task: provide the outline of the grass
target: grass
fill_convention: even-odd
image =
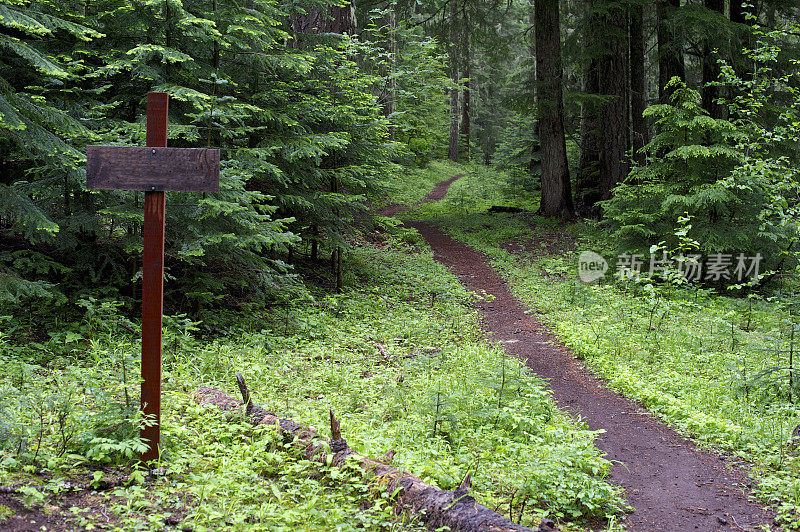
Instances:
[[[395,449],[393,463],[444,489],[455,489],[469,471],[472,476],[472,494],[482,503],[531,526],[547,515],[569,530],[579,530],[591,519],[613,518],[624,508],[619,489],[604,481],[611,467],[592,444],[594,436],[556,408],[545,386],[498,346],[485,341],[473,303],[474,297],[423,247],[407,246],[403,230],[398,231],[354,244],[348,258],[343,294],[320,294],[288,306],[224,316],[235,325],[224,336],[204,337],[197,324],[181,316],[167,318],[164,345],[163,454],[153,474],[134,462],[142,444],[137,438],[138,340],[119,326],[127,322],[113,301],[86,301],[87,315],[82,323],[28,322],[26,317],[6,312],[4,331],[29,330],[49,323],[54,333],[35,345],[16,342],[12,331],[0,335],[0,484],[21,486],[26,505],[72,516],[79,526],[101,525],[122,530],[174,528],[245,530],[414,530],[420,526],[391,512],[390,493],[380,493],[373,481],[356,470],[318,466],[282,444],[269,428],[249,426],[238,416],[194,404],[190,394],[199,385],[211,385],[235,395],[234,372],[244,373],[257,404],[311,426],[326,436],[329,408],[341,419],[343,435],[354,449],[375,458]],[[453,169],[441,164],[414,185],[431,184],[436,173]],[[409,187],[407,197],[425,195]],[[97,489],[73,488],[86,483]]]
[[[437,183],[443,180],[441,176],[451,176],[464,171],[463,166],[446,160],[441,161],[434,161],[423,168],[407,168],[402,171],[392,175],[384,184],[386,189],[382,196],[373,200],[373,206],[376,211],[389,205],[413,205],[422,200]]]
[[[729,296],[695,287],[678,287],[647,282],[609,281],[587,285],[577,282],[577,251],[594,250],[609,256],[610,246],[601,230],[590,224],[561,225],[530,215],[486,215],[486,209],[493,204],[509,204],[499,178],[483,168],[456,182],[443,201],[418,207],[408,215],[439,223],[450,235],[487,254],[495,267],[510,279],[513,294],[538,311],[563,340],[594,371],[622,393],[642,403],[654,413],[704,446],[732,454],[751,466],[762,499],[777,506],[785,527],[800,529],[800,461],[790,436],[800,421],[797,373],[790,387],[789,375],[793,372],[800,323],[791,299],[753,293],[749,298]],[[552,255],[548,246],[554,240],[573,241],[572,251]]]

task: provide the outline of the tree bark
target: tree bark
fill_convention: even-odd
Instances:
[[[382,38],[384,39],[383,45],[386,51],[387,56],[387,63],[384,74],[387,79],[379,97],[379,102],[382,107],[384,116],[389,117],[396,111],[397,89],[397,82],[394,74],[396,70],[397,54],[396,18],[395,3],[391,2],[386,7],[386,12],[383,18]],[[393,140],[396,132],[394,125],[389,128],[390,138]]]
[[[456,86],[459,81],[459,63],[457,55],[458,43],[458,6],[456,0],[450,0],[449,21],[450,26],[449,34],[448,52],[451,70],[451,75],[453,86],[450,91],[450,126],[448,156],[450,160],[457,162],[459,157],[458,149],[459,145],[459,92]]]
[[[602,199],[610,199],[614,187],[626,177],[629,171],[627,156],[629,145],[629,117],[628,110],[629,92],[627,70],[627,46],[625,39],[628,33],[626,9],[612,1],[607,1],[598,16],[606,33],[604,54],[598,59],[598,78],[600,93],[607,99],[600,111],[599,120],[601,136],[599,165],[600,183],[600,194]]]
[[[646,106],[646,80],[645,57],[644,20],[644,5],[631,6],[630,19],[630,68],[631,90],[630,98],[631,102],[632,137],[633,158],[640,164],[644,164],[646,157],[642,150],[649,143],[649,134],[647,124],[643,116]]]
[[[344,35],[354,35],[356,26],[356,13],[354,0],[351,0],[347,5],[339,7],[330,7],[329,10],[330,17],[323,26],[323,33],[334,33]]]
[[[368,458],[351,450],[341,434],[341,426],[331,411],[330,416],[332,439],[327,443],[312,429],[288,419],[282,419],[254,404],[240,374],[236,374],[244,401],[239,401],[216,389],[205,387],[198,388],[193,397],[198,404],[211,404],[225,411],[233,411],[244,408],[247,419],[254,425],[274,425],[286,444],[293,445],[304,452],[307,459],[327,464],[327,449],[332,453],[331,465],[341,466],[347,461],[353,462],[380,482],[389,492],[397,490],[397,507],[402,511],[409,511],[420,516],[430,530],[444,527],[465,532],[476,532],[490,530],[498,532],[534,532],[534,529],[519,525],[479,504],[469,494],[469,474],[459,489],[452,492],[441,490],[424,482],[408,472],[387,464],[393,454],[382,461]],[[556,530],[549,520],[535,529],[540,532]]]
[[[528,171],[532,177],[540,177],[540,170],[537,158],[540,148],[539,137],[539,123],[537,119],[534,124],[533,130],[530,133],[534,140],[531,144],[530,158],[528,164]],[[536,58],[535,33],[530,38],[529,55],[530,62],[529,75],[529,89],[533,95],[535,103],[537,85],[536,68]],[[529,0],[530,8],[529,23],[532,28],[535,27],[535,0]]]
[[[463,149],[463,153],[466,160],[469,161],[471,156],[471,120],[470,116],[471,96],[470,82],[469,80],[471,73],[471,44],[468,31],[463,31],[464,77],[468,79],[464,83],[462,102],[462,112],[460,134],[464,144]],[[464,26],[467,27],[468,23],[465,18]]]
[[[720,96],[720,87],[714,86],[710,86],[709,84],[718,80],[720,73],[720,69],[717,62],[718,57],[713,54],[713,43],[711,38],[707,37],[703,42],[702,85],[702,106],[709,114],[712,118],[722,118],[724,115],[724,107],[715,102]],[[706,8],[717,13],[722,17],[724,13],[725,4],[724,0],[704,0],[704,4]]]
[[[596,215],[596,212],[592,212],[595,204],[601,199],[599,184],[600,139],[601,137],[598,108],[594,102],[585,102],[582,106],[582,110],[580,130],[580,154],[576,180],[576,189],[575,196],[580,214]],[[584,78],[584,92],[591,95],[599,95],[599,85],[597,60],[592,58],[589,62]]]
[[[560,29],[560,12],[558,0],[536,0],[534,4],[537,92],[537,113],[539,125],[541,149],[541,213],[546,216],[573,216],[573,209],[563,121],[563,99]]]
[[[355,4],[353,0],[348,5],[337,7],[329,7],[327,14],[310,8],[305,14],[294,13],[290,17],[290,26],[295,35],[292,47],[299,48],[303,43],[298,35],[305,34],[311,35],[329,33],[353,35],[356,27]]]
[[[753,66],[751,61],[747,59],[743,53],[744,48],[751,46],[752,42],[750,30],[742,29],[733,37],[732,50],[732,64],[737,73],[744,79],[750,79],[752,75]],[[752,27],[755,21],[747,18],[750,13],[754,14],[758,12],[758,3],[754,0],[747,2],[749,4],[753,4],[754,8],[747,8],[743,6],[743,0],[730,0],[730,21],[737,24],[747,25]]]
[[[582,215],[589,216],[596,216],[600,213],[593,207],[600,200],[599,177],[600,139],[599,107],[595,100],[588,99],[583,102],[581,110],[580,137],[580,153],[576,179],[575,201],[578,212]],[[587,0],[583,5],[583,16],[586,21],[583,39],[584,53],[588,59],[586,63],[583,78],[583,92],[590,96],[599,96],[598,61],[598,53],[602,40],[599,36],[602,23],[598,16],[594,5],[596,0]]]
[[[290,21],[292,31],[296,34],[293,43],[293,47],[298,48],[304,45],[300,37],[301,34],[312,35],[325,34],[354,35],[356,27],[356,16],[354,0],[343,6],[331,6],[326,14],[311,9],[305,14],[291,14]],[[343,285],[342,244],[337,242],[331,253],[330,261],[337,292],[342,290]],[[334,168],[330,169],[330,192],[334,194],[339,193],[339,183],[335,172],[338,165],[334,162]],[[318,254],[317,239],[314,238],[312,246],[312,257]],[[334,215],[338,217],[338,209],[334,208]],[[338,158],[334,152],[334,161]],[[316,225],[314,231],[318,232]]]
[[[667,101],[671,93],[664,89],[671,79],[676,76],[683,80],[686,78],[682,43],[678,42],[675,32],[675,26],[674,17],[676,10],[680,8],[680,0],[659,0],[657,7],[658,30],[657,35],[657,44],[659,63],[659,95],[662,102]]]

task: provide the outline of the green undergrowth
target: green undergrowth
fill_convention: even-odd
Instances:
[[[382,196],[372,199],[373,207],[376,211],[389,205],[414,205],[424,198],[433,187],[442,180],[442,176],[450,176],[464,172],[464,166],[447,160],[429,162],[424,168],[405,168],[400,172],[390,174],[382,183],[384,188]]]
[[[623,508],[619,490],[605,482],[610,466],[593,445],[593,434],[556,409],[543,383],[483,336],[472,302],[478,295],[470,293],[425,250],[414,250],[393,236],[353,246],[346,270],[347,291],[336,295],[319,294],[305,301],[227,318],[239,324],[222,335],[203,337],[197,324],[181,316],[167,318],[164,345],[163,454],[153,472],[131,466],[142,446],[138,438],[138,341],[123,329],[113,304],[94,302],[84,322],[34,347],[16,344],[10,334],[0,334],[0,484],[20,487],[26,505],[71,515],[81,527],[96,524],[125,530],[171,528],[250,530],[412,530],[419,526],[393,514],[389,493],[356,470],[318,466],[281,443],[271,429],[246,425],[239,414],[224,414],[213,407],[198,407],[190,396],[199,384],[216,387],[236,396],[235,371],[242,371],[258,405],[311,426],[327,437],[329,408],[341,420],[343,436],[356,451],[377,458],[394,449],[393,463],[442,488],[454,490],[470,472],[473,495],[484,504],[529,525],[548,515],[570,529],[580,529],[590,519],[613,519]],[[21,318],[7,316],[4,323],[20,327]]]
[[[488,206],[502,201],[504,193],[494,184],[499,180],[485,169],[458,180],[443,201],[414,209],[409,215],[440,224],[450,235],[487,254],[495,268],[510,279],[513,293],[537,312],[591,370],[696,441],[731,456],[728,462],[743,461],[751,467],[761,499],[777,506],[785,527],[800,529],[800,476],[799,437],[792,438],[792,431],[800,421],[800,410],[797,406],[800,385],[794,356],[800,336],[796,306],[791,300],[752,293],[749,297],[734,297],[700,288],[677,287],[643,281],[614,281],[609,277],[604,284],[583,284],[577,280],[577,254],[590,249],[614,260],[601,232],[595,225],[579,224],[564,225],[528,214],[485,214]],[[469,193],[469,202],[459,198]]]

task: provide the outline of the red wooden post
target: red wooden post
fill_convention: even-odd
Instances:
[[[111,190],[145,190],[143,238],[144,242],[142,297],[142,365],[141,408],[150,426],[142,429],[141,434],[148,447],[141,459],[150,460],[159,458],[160,427],[164,240],[165,228],[165,190],[214,192],[219,190],[220,149],[167,148],[168,97],[167,93],[148,93],[146,147],[87,146],[87,188]]]
[[[141,430],[141,435],[149,447],[142,457],[145,461],[159,458],[160,432],[162,330],[163,296],[163,277],[165,214],[165,191],[145,191],[143,240],[144,238],[143,261],[142,309],[141,409],[151,424]],[[148,93],[146,145],[150,147],[167,147],[168,93]]]

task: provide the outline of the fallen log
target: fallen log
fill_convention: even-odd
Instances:
[[[517,207],[503,206],[499,206],[495,205],[490,207],[487,211],[489,214],[500,213],[524,213],[529,212],[524,209]]]
[[[424,482],[410,473],[389,465],[394,454],[391,450],[383,460],[370,459],[353,451],[342,436],[339,422],[331,410],[330,417],[332,439],[328,443],[311,428],[299,424],[291,420],[280,418],[253,403],[248,389],[241,374],[237,373],[237,381],[244,401],[232,398],[222,391],[207,387],[198,388],[193,398],[200,404],[212,404],[225,411],[234,411],[244,406],[248,421],[256,425],[261,424],[276,425],[285,442],[291,442],[304,451],[308,459],[326,463],[328,448],[333,455],[331,464],[339,466],[350,460],[363,470],[374,477],[383,488],[397,492],[396,510],[419,516],[430,530],[448,526],[452,531],[471,532],[542,532],[558,530],[552,521],[546,519],[535,529],[522,526],[477,503],[469,494],[470,476],[466,477],[459,489],[452,491],[441,490]]]

